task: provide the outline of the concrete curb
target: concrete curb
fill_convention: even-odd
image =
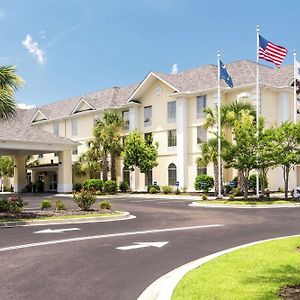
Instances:
[[[0,228],[10,227],[25,226],[38,226],[53,225],[72,224],[93,223],[107,222],[118,221],[128,220],[136,218],[137,217],[129,214],[131,213],[127,212],[121,212],[117,211],[120,215],[110,216],[98,216],[94,217],[76,218],[55,219],[47,220],[21,221],[23,222],[6,222],[0,223]]]
[[[282,239],[292,237],[300,236],[300,235],[290,235],[292,236],[287,236],[269,239],[253,242],[235,247],[218,252],[199,259],[195,260],[180,267],[175,269],[159,278],[150,285],[144,291],[137,300],[171,300],[173,292],[180,281],[187,273],[216,258],[223,255],[234,251],[240,249],[270,241]]]
[[[198,202],[193,202],[188,206],[195,207],[215,208],[226,208],[251,209],[257,209],[276,208],[291,208],[300,207],[300,204],[279,204],[259,205],[238,205],[218,204],[202,204]]]

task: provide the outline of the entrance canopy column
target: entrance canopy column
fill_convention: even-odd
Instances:
[[[14,192],[18,192],[16,193],[22,192],[22,191],[25,187],[27,181],[26,174],[26,156],[24,155],[18,155],[14,156],[15,165],[14,168]]]
[[[58,166],[58,187],[57,189],[59,193],[68,193],[72,192],[73,185],[72,184],[72,150],[68,149],[58,153],[58,157],[59,161]]]

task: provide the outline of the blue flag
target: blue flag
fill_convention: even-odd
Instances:
[[[220,60],[220,79],[222,79],[226,82],[228,86],[232,88],[233,86],[233,82],[231,76],[226,68],[226,67]]]

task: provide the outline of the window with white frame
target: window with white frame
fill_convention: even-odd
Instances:
[[[148,144],[152,144],[153,140],[153,137],[152,132],[146,132],[148,133],[144,133],[144,139]]]
[[[168,167],[168,185],[171,186],[175,186],[177,181],[177,169],[175,164],[173,163],[171,163]]]
[[[168,114],[168,123],[171,123],[176,122],[176,101],[170,101],[172,102],[168,102],[167,112]]]
[[[76,147],[75,146],[72,150],[72,155],[77,155],[78,153],[78,148]]]
[[[202,144],[202,143],[207,141],[207,130],[203,127],[205,126],[197,126],[197,144]]]
[[[58,121],[54,121],[53,124],[53,132],[55,135],[59,135],[59,122]]]
[[[197,167],[197,176],[202,175],[206,175],[207,173],[207,168],[205,167]]]
[[[175,147],[177,144],[177,142],[176,129],[172,130],[168,130],[168,147]]]
[[[72,132],[72,136],[77,136],[78,134],[78,124],[77,120],[78,122],[77,118],[72,118],[71,121]]]
[[[203,118],[205,117],[205,113],[204,111],[207,106],[207,99],[206,95],[202,95],[204,96],[198,96],[196,100],[196,105],[197,117],[198,119]]]
[[[123,125],[123,129],[125,130],[129,130],[129,110],[125,111],[122,112]]]
[[[148,127],[152,126],[152,106],[146,106],[148,107],[144,107],[144,127]]]

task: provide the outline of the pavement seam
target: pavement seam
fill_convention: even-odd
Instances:
[[[174,291],[176,287],[182,278],[189,272],[214,259],[218,257],[240,249],[271,241],[276,240],[293,237],[300,236],[299,234],[297,235],[293,235],[274,238],[257,241],[245,244],[231,248],[220,251],[202,258],[197,259],[179,267],[171,271],[157,279],[144,290],[137,300],[171,300]]]

